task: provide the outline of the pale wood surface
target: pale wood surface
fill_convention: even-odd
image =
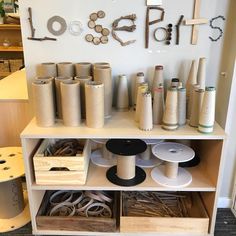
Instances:
[[[21,28],[21,26],[20,25],[12,24],[3,24],[1,25],[0,26],[0,31],[3,30],[20,30]]]
[[[192,39],[191,43],[194,45],[196,45],[197,44],[199,31],[199,26],[197,25],[193,25],[192,32]],[[200,12],[201,4],[201,0],[195,0],[194,7],[194,13],[193,18],[196,19],[200,18]]]
[[[208,19],[202,18],[198,19],[191,19],[185,20],[185,25],[189,25],[200,24],[204,24],[208,23]]]
[[[10,52],[23,52],[23,47],[17,46],[10,46],[8,47],[0,46],[0,52],[5,52],[3,51]]]

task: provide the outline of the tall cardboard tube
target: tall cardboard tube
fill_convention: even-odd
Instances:
[[[75,75],[78,76],[91,76],[92,72],[92,64],[88,62],[79,62],[81,63],[76,63],[75,66]]]
[[[51,62],[46,62],[48,63],[44,63],[40,64],[39,69],[39,76],[42,77],[57,77],[57,67],[55,63]]]
[[[117,176],[121,179],[129,180],[134,178],[135,176],[135,166],[136,156],[119,156],[118,154],[117,159]]]
[[[165,173],[166,177],[169,177],[167,178],[173,179],[177,178],[178,174],[178,167],[179,163],[167,162],[166,161],[165,168]]]
[[[58,63],[57,66],[58,73],[58,77],[74,77],[74,65],[70,62],[60,62],[62,63]]]

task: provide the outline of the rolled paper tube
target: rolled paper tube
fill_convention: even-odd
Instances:
[[[75,81],[79,81],[80,83],[80,93],[81,109],[81,113],[82,119],[86,119],[86,115],[85,100],[85,84],[89,82],[90,81],[92,81],[92,77],[90,76],[78,76],[74,78]]]
[[[138,88],[137,101],[136,108],[135,117],[135,121],[138,122],[139,122],[140,116],[140,108],[141,110],[140,104],[141,106],[141,100],[142,94],[148,91],[148,84],[146,83],[142,83]]]
[[[216,89],[213,87],[206,87],[206,90],[204,96],[201,110],[200,115],[199,122],[198,131],[204,133],[209,133],[213,132],[215,119],[215,111],[216,93]]]
[[[110,64],[106,62],[97,62],[99,63],[94,63],[93,65],[93,69],[97,67],[110,67]]]
[[[60,119],[62,119],[62,112],[61,97],[61,82],[69,80],[71,80],[74,78],[70,77],[56,77],[55,80],[56,96],[57,112],[57,117]]]
[[[197,83],[197,61],[195,60],[193,60],[191,66],[191,68],[189,74],[188,79],[186,83],[186,89],[187,101],[189,100],[191,93],[192,85],[198,84]]]
[[[197,77],[197,82],[200,86],[200,89],[205,89],[206,77],[206,58],[201,58],[200,57],[199,62]]]
[[[58,63],[57,66],[58,73],[58,77],[74,77],[74,65],[70,62],[61,62],[63,63]]]
[[[178,125],[181,126],[185,125],[186,123],[186,90],[185,88],[182,88],[178,89]]]
[[[153,111],[153,124],[156,125],[161,125],[162,123],[164,108],[164,91],[163,87],[159,87],[159,88],[154,89],[154,94]]]
[[[171,179],[173,179],[177,178],[178,174],[178,163],[166,162],[165,167],[165,176]]]
[[[149,131],[153,129],[153,122],[152,101],[152,97],[151,92],[145,92],[147,93],[143,93],[141,97],[140,108],[140,114],[139,125],[139,129],[146,131]]]
[[[134,107],[136,107],[137,99],[138,88],[140,84],[145,82],[144,72],[143,74],[143,72],[139,72],[139,74],[138,72],[135,78],[135,83],[134,94],[133,101]]]
[[[161,65],[157,65],[155,68],[153,80],[152,85],[152,94],[154,94],[154,89],[159,87],[161,84],[163,87],[164,83],[163,70],[165,68]]]
[[[150,149],[152,149],[151,145],[148,145],[146,151],[140,154],[141,159],[146,161],[151,159],[152,154],[152,150]]]
[[[193,96],[193,100],[190,119],[189,125],[194,127],[198,127],[199,122],[199,118],[201,110],[204,94],[205,90],[201,89],[195,89],[194,92]]]
[[[136,156],[121,156],[117,155],[117,176],[121,179],[129,180],[134,178],[136,173],[135,170],[135,168]]]
[[[0,219],[10,219],[15,217],[19,215],[23,211],[25,206],[24,202],[22,186],[20,177],[18,178],[13,180],[5,182],[0,183],[0,193],[1,191],[0,198]]]
[[[40,64],[39,71],[39,76],[42,77],[55,77],[53,78],[57,77],[57,67],[55,63],[49,62],[48,63],[44,63]]]
[[[171,82],[171,87],[176,87],[177,89],[179,85],[179,81],[180,82],[178,78],[173,78]]]
[[[187,106],[187,119],[190,119],[192,106],[193,104],[193,97],[194,91],[195,89],[199,89],[201,87],[197,84],[191,86],[191,91]]]
[[[85,84],[85,90],[86,110],[86,125],[90,128],[102,128],[104,125],[104,84],[100,82],[89,82]]]
[[[166,130],[174,130],[178,128],[178,93],[176,88],[169,88],[168,92],[167,90],[167,95],[166,100],[165,109],[163,117],[163,123],[162,128]]]
[[[113,97],[112,90],[112,71],[110,67],[106,66],[98,66],[94,67],[94,81],[103,83],[104,85],[104,106],[105,118],[107,118],[111,117],[112,109],[112,95]]]
[[[92,64],[88,62],[82,62],[80,63],[76,63],[75,66],[75,75],[78,76],[82,77],[87,76],[91,76],[92,74]]]
[[[68,80],[70,81],[65,81],[61,83],[61,88],[62,108],[62,112],[63,122],[65,126],[79,126],[81,122],[81,114],[80,95],[80,84],[78,81]]]
[[[116,105],[118,110],[121,111],[127,111],[129,108],[129,102],[128,85],[128,81],[126,75],[122,75],[120,76],[119,76],[117,92],[117,105]]]
[[[53,86],[51,81],[46,81],[36,80],[32,83],[32,87],[34,99],[35,113],[37,125],[40,126],[44,127],[53,126],[55,122],[55,111],[53,93]]]

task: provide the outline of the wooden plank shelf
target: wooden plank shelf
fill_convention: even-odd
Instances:
[[[0,77],[4,77],[8,76],[13,72],[0,72]]]
[[[0,52],[23,52],[23,47],[15,46],[3,47],[5,46],[0,46]]]
[[[16,24],[3,24],[1,25],[0,23],[0,30],[21,30],[21,26]]]

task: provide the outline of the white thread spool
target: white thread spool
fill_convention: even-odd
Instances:
[[[62,112],[63,122],[65,126],[79,126],[81,123],[81,113],[80,94],[80,85],[79,81],[69,80],[61,83],[61,88],[62,108]]]
[[[75,74],[78,78],[78,76],[80,77],[91,76],[92,74],[92,64],[88,62],[79,62],[81,63],[76,63],[75,66]]]
[[[151,92],[147,92],[142,94],[140,102],[140,114],[139,125],[139,129],[143,130],[144,131],[149,131],[153,129],[153,122],[152,101],[152,97]]]
[[[197,84],[191,86],[190,96],[188,101],[187,114],[187,119],[190,119],[192,107],[193,105],[193,98],[194,92],[195,90],[200,88],[201,87]]]
[[[74,77],[74,65],[70,62],[62,62],[57,64],[58,77]]]
[[[180,82],[178,78],[173,78],[171,81],[171,87],[175,87],[178,88]]]
[[[197,77],[197,82],[200,86],[200,89],[205,89],[206,77],[206,58],[201,58],[200,57],[199,62]]]
[[[57,117],[60,119],[62,119],[62,112],[61,97],[61,82],[68,80],[72,80],[74,78],[70,77],[56,77],[55,80],[56,96],[57,112]]]
[[[199,122],[199,118],[201,110],[204,94],[205,90],[201,89],[195,89],[194,92],[193,96],[193,100],[190,119],[189,125],[193,127],[198,127]]]
[[[129,102],[128,85],[128,81],[126,75],[122,75],[120,76],[119,77],[117,91],[117,110],[122,111],[128,111],[129,107]]]
[[[73,79],[76,81],[79,81],[80,83],[80,93],[81,109],[81,115],[82,119],[86,119],[86,115],[85,100],[85,84],[91,81],[92,81],[92,77],[90,76],[77,76]]]
[[[86,125],[90,128],[102,128],[104,125],[104,84],[100,82],[88,82],[85,86],[85,90],[86,110]]]
[[[51,62],[46,62],[48,63],[41,63],[39,67],[39,77],[55,77],[53,78],[57,77],[57,67],[55,63]]]
[[[123,156],[117,155],[117,176],[121,179],[129,180],[134,178],[135,176],[135,168],[136,156]]]
[[[163,70],[165,68],[161,65],[157,65],[155,68],[153,80],[152,85],[152,94],[154,94],[154,89],[159,87],[161,84],[163,87],[164,83]]]
[[[163,117],[163,123],[162,128],[166,130],[176,130],[178,127],[178,92],[176,88],[169,88],[168,92],[167,90],[167,95],[166,100],[165,109]]]
[[[181,126],[185,125],[186,123],[186,89],[184,88],[179,88],[178,91],[178,125]]]
[[[133,100],[134,108],[136,108],[137,100],[138,88],[140,85],[140,84],[145,82],[144,72],[143,74],[143,72],[139,72],[139,74],[138,72],[135,78],[135,82],[134,95]]]
[[[153,111],[153,124],[156,125],[161,125],[162,123],[164,108],[164,90],[162,86],[155,89],[154,90],[154,94]]]
[[[139,122],[140,117],[141,103],[142,94],[148,91],[148,84],[146,83],[142,83],[138,88],[137,101],[135,115],[135,121],[138,122]]]
[[[112,109],[112,71],[111,67],[107,66],[100,66],[96,65],[95,67],[94,65],[94,81],[103,83],[104,85],[104,95],[105,99],[104,100],[104,106],[105,118],[109,118],[111,117]]]
[[[55,122],[55,109],[54,105],[53,86],[51,80],[47,81],[35,80],[32,84],[34,99],[35,113],[37,125],[40,126],[44,127],[53,126]]]
[[[209,133],[213,132],[215,119],[215,111],[216,93],[216,89],[213,87],[206,87],[206,90],[204,96],[201,110],[200,115],[199,122],[198,131],[202,133]]]

